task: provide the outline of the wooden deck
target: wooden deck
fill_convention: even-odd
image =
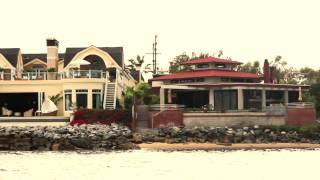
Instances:
[[[8,117],[0,117],[0,123],[5,122],[69,122],[70,117],[58,116],[41,116],[23,117],[17,117],[12,116]]]

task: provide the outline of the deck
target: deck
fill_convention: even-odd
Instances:
[[[62,126],[66,125],[69,121],[69,117],[59,116],[35,116],[31,117],[0,117],[0,126]]]

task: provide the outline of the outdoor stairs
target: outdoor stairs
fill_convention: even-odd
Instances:
[[[105,84],[104,97],[104,109],[112,110],[116,108],[116,84],[114,83],[107,83]]]
[[[136,127],[139,128],[148,128],[149,126],[149,121],[141,120],[137,120],[136,123]]]

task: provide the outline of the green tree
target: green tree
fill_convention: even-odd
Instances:
[[[310,90],[310,94],[313,101],[314,102],[317,113],[318,118],[320,115],[320,83],[315,84],[311,85]]]
[[[245,64],[239,65],[237,69],[238,71],[252,73],[261,74],[261,70],[259,61],[254,61],[253,63],[249,62]]]
[[[147,83],[140,83],[135,86],[136,87],[131,87],[127,88],[125,95],[125,109],[130,110],[133,104],[134,97],[136,97],[136,104],[144,104],[148,105],[153,104],[158,104],[160,101],[159,96],[151,92],[151,88],[149,84]]]
[[[139,82],[142,78],[142,74],[145,73],[143,74],[151,72],[151,67],[150,69],[151,64],[146,64],[144,65],[145,62],[144,57],[144,56],[137,55],[135,59],[129,59],[130,64],[125,67],[131,72],[136,71],[140,71],[140,73]]]
[[[192,69],[188,66],[181,65],[184,63],[190,60],[190,58],[186,53],[182,53],[182,54],[175,57],[170,63],[169,69],[169,73],[174,73],[182,71],[186,71]]]
[[[308,67],[305,67],[300,69],[300,73],[302,73],[306,79],[303,83],[304,84],[309,84],[309,85],[313,84],[320,83],[320,69],[316,70]]]

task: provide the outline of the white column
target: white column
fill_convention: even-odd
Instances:
[[[93,109],[92,98],[92,89],[88,89],[87,100],[88,104],[87,102],[87,108],[89,109]]]
[[[262,110],[266,109],[266,90],[263,89],[261,92],[262,98],[261,100],[262,104]]]
[[[237,92],[238,92],[238,110],[243,110],[244,108],[244,100],[243,93],[243,89],[239,88]]]
[[[76,91],[74,88],[72,91],[72,96],[70,97],[72,97],[71,101],[75,107],[76,105],[77,107],[76,95]]]
[[[285,90],[284,93],[284,102],[285,106],[287,106],[289,101],[289,94],[288,90]]]
[[[214,108],[214,89],[209,89],[209,105],[210,105],[213,110]]]
[[[160,100],[160,105],[166,104],[165,103],[165,89],[164,88],[160,88],[160,94],[159,92]]]
[[[171,104],[172,102],[172,90],[170,89],[168,89],[168,104]]]

